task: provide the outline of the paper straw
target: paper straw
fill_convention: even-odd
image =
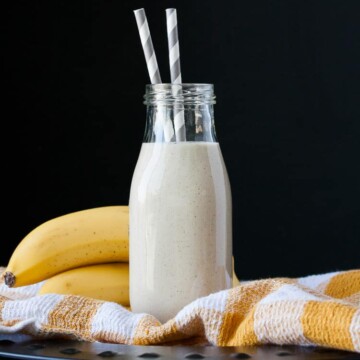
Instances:
[[[182,80],[180,62],[179,40],[178,37],[177,12],[175,8],[166,9],[167,29],[168,42],[169,52],[169,58],[171,81],[172,84],[181,84]],[[185,127],[184,112],[183,108],[175,107],[174,110],[174,122],[176,141],[185,141],[186,139]],[[182,91],[181,86],[174,88],[174,96],[180,95]]]
[[[159,70],[155,52],[145,12],[143,8],[135,10],[134,11],[135,16],[143,50],[145,57],[148,73],[150,78],[151,84],[157,84],[162,83]],[[164,113],[163,109],[159,109],[159,113],[157,117],[157,121],[160,121],[162,125],[163,123],[165,141],[170,142],[174,134],[173,128],[166,119]]]
[[[142,7],[141,9],[135,10],[134,11],[135,16],[140,37],[145,57],[147,67],[151,83],[153,84],[162,83],[161,79],[154,48],[146,16],[145,11]]]

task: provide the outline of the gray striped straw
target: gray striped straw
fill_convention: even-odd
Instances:
[[[135,16],[140,37],[144,53],[151,84],[157,84],[162,83],[158,66],[155,52],[151,37],[150,31],[146,16],[145,11],[142,7],[141,9],[134,10]],[[165,109],[158,109],[159,113],[156,121],[162,125],[164,129],[164,133],[165,141],[169,142],[173,138],[174,132],[171,122],[166,120],[166,116]]]
[[[141,42],[143,49],[147,66],[150,79],[152,84],[162,83],[156,57],[148,24],[145,12],[143,8],[137,10],[133,10],[135,15],[138,29],[140,36]]]
[[[166,9],[167,29],[168,40],[170,69],[171,81],[172,84],[181,84],[182,80],[180,62],[179,40],[178,35],[177,16],[177,12],[175,8]],[[183,108],[175,107],[174,110],[174,122],[176,141],[185,141],[186,139],[185,127],[184,112]],[[181,94],[182,90],[181,86],[174,88],[174,96]]]

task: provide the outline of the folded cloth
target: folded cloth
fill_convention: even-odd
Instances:
[[[41,338],[63,338],[112,343],[145,345],[176,344],[187,343],[200,344],[206,342],[211,345],[222,346],[247,346],[264,344],[318,346],[360,352],[360,269],[356,269],[295,278],[274,278],[246,281],[242,281],[231,289],[215,293],[198,299],[184,307],[175,317],[162,325],[155,317],[148,314],[135,314],[118,304],[78,296],[53,294],[37,295],[41,283],[17,288],[9,288],[4,284],[0,284],[0,332],[29,334]]]

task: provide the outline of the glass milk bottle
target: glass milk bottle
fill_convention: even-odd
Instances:
[[[222,153],[215,132],[213,107],[215,100],[212,84],[157,84],[146,86],[145,103],[147,107],[145,134],[131,184],[129,204],[129,232],[130,302],[131,310],[136,313],[143,312],[153,315],[163,323],[173,317],[186,305],[199,298],[221,290],[230,288],[232,284],[232,204],[230,184]]]

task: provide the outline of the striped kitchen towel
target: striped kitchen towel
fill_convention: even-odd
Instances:
[[[360,352],[360,270],[356,269],[309,276],[298,278],[273,278],[241,282],[229,290],[222,291],[200,298],[184,307],[174,318],[163,324],[151,315],[145,314],[136,314],[117,304],[76,296],[51,294],[36,295],[41,283],[17,288],[8,288],[5,284],[0,284],[0,333],[23,333],[44,338],[57,337],[100,342],[143,345],[152,344],[207,344],[219,346],[248,346],[265,344],[319,346]]]

